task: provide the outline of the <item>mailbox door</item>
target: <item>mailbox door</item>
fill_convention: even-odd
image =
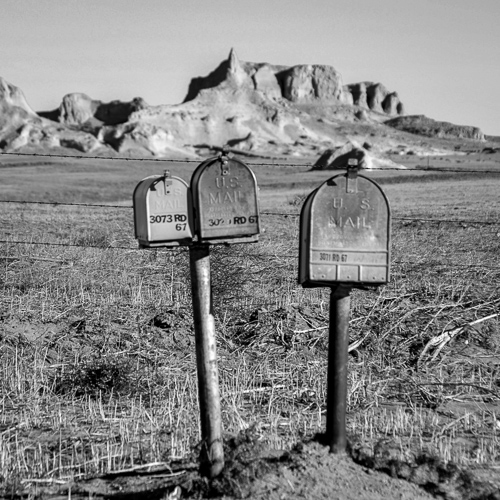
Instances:
[[[190,193],[188,184],[183,180],[176,177],[153,176],[143,180],[134,193],[134,203],[136,235],[141,245],[153,247],[164,246],[175,246],[189,244],[192,240],[192,215]]]
[[[212,243],[243,241],[256,241],[260,231],[260,227],[256,179],[252,171],[242,162],[236,159],[220,158],[214,158],[202,163],[194,173],[191,182],[196,222],[196,231],[201,242]]]
[[[140,181],[137,185],[134,191],[133,196],[134,222],[135,236],[140,242],[147,242],[149,238],[150,231],[149,231],[147,197],[151,184],[157,181],[162,176],[158,175],[152,175]]]
[[[303,205],[300,216],[299,252],[299,276],[298,280],[299,284],[303,284],[309,281],[309,262],[310,220],[310,207],[317,190],[313,190],[307,197]]]
[[[308,265],[305,272],[309,286],[329,286],[336,283],[347,283],[365,285],[376,285],[388,283],[389,277],[390,249],[390,210],[388,200],[379,186],[373,181],[361,175],[351,176],[342,174],[329,179],[315,191],[307,211],[303,216],[309,218],[309,233],[305,236]]]

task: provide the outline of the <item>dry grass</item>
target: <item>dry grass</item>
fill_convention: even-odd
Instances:
[[[5,239],[69,243],[90,248],[4,243],[0,245],[1,282],[0,309],[3,325],[0,343],[0,487],[10,492],[37,479],[66,480],[187,457],[199,443],[197,394],[187,252],[181,251],[120,249],[111,247],[134,247],[131,209],[101,209],[1,204]],[[348,429],[351,444],[369,454],[389,453],[409,461],[425,453],[469,467],[500,466],[500,333],[498,316],[473,326],[467,324],[499,312],[499,227],[474,224],[440,224],[400,220],[393,225],[393,267],[391,284],[375,292],[353,291],[350,342],[363,341],[350,355]],[[296,285],[298,224],[296,217],[263,216],[264,232],[258,244],[214,248],[212,252],[213,293],[217,322],[224,431],[231,434],[254,426],[262,441],[275,448],[285,448],[324,429],[329,295],[326,289],[303,290]],[[421,357],[427,343],[442,333],[465,326],[439,353],[431,349]],[[420,187],[415,196],[395,201],[396,216],[413,215]],[[499,204],[489,204],[483,217],[498,220]],[[427,207],[426,217],[441,216],[439,201]],[[297,213],[291,196],[291,204],[275,208]]]

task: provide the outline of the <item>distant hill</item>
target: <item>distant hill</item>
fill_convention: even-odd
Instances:
[[[409,116],[403,116],[387,120],[385,124],[400,130],[423,136],[437,138],[455,138],[468,139],[478,141],[485,141],[485,137],[481,130],[477,127],[456,125],[448,122],[436,121],[422,115],[413,115]]]
[[[328,149],[337,148],[349,141],[370,142],[374,153],[411,152],[415,154],[442,153],[454,149],[453,140],[483,141],[484,137],[480,129],[437,122],[422,116],[405,116],[404,106],[397,92],[388,90],[382,83],[366,82],[344,84],[341,74],[334,67],[322,65],[299,65],[291,67],[240,61],[233,50],[208,76],[192,78],[183,104],[150,106],[140,97],[129,102],[113,101],[107,104],[81,93],[66,94],[57,110],[36,113],[30,108],[21,90],[0,78],[0,148],[5,151],[69,150],[92,154],[173,157],[197,157],[210,154],[226,145],[242,154],[277,157],[294,156],[315,156]]]

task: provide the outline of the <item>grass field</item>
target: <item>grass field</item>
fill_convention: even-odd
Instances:
[[[105,207],[0,203],[1,330],[0,345],[0,486],[5,494],[32,492],[37,485],[62,482],[154,463],[168,463],[189,456],[200,441],[188,257],[186,250],[136,250],[130,197],[138,181],[165,168],[187,180],[197,164],[92,160],[0,158],[0,200],[114,205]],[[463,172],[384,171],[364,174],[380,182],[389,198],[393,214],[391,283],[375,291],[353,291],[348,406],[348,435],[352,448],[366,457],[386,456],[412,464],[426,457],[472,470],[480,478],[496,480],[500,466],[500,325],[499,320],[500,162],[490,159],[459,157],[452,160],[432,159],[430,164]],[[271,448],[287,449],[325,429],[329,289],[303,289],[297,285],[298,215],[304,196],[333,172],[308,172],[305,166],[255,165],[260,190],[263,232],[258,244],[213,247],[211,260],[214,307],[216,316],[224,433],[233,434],[252,427],[261,441]],[[479,174],[466,172],[474,168],[496,172]]]

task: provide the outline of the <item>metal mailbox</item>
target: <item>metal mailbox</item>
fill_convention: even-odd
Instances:
[[[163,176],[156,175],[145,178],[136,186],[133,196],[135,235],[141,248],[148,247],[171,247],[191,244],[193,237],[193,221],[189,186],[185,181],[177,177],[171,176],[166,171]]]
[[[356,287],[386,284],[389,279],[390,253],[390,208],[387,198],[378,184],[368,178],[358,174],[355,168],[333,177],[325,182],[308,196],[302,208],[300,222],[299,265],[299,282],[304,287],[330,287],[343,283]]]
[[[199,243],[228,243],[257,242],[260,231],[260,226],[258,202],[258,189],[255,176],[248,166],[239,160],[223,155],[209,159],[200,164],[193,174],[191,181],[191,187],[195,217],[195,228]]]

